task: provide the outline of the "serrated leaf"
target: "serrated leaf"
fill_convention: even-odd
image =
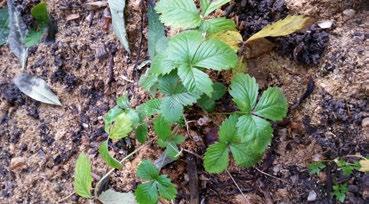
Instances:
[[[47,4],[44,2],[42,1],[36,5],[32,7],[31,12],[32,17],[36,20],[40,27],[44,27],[48,24],[49,20],[49,18],[47,8]]]
[[[61,106],[62,105],[59,100],[57,96],[51,91],[47,84],[43,79],[39,78],[26,74],[22,74],[18,76],[13,80],[13,81],[16,86],[25,94],[33,99],[44,103]]]
[[[209,96],[211,96],[213,91],[213,86],[212,88],[213,83],[207,74],[199,70],[200,69],[193,68],[188,65],[183,65],[178,68],[178,75],[183,83],[184,87],[190,92],[195,92],[204,93]]]
[[[160,100],[158,99],[152,99],[142,104],[136,108],[139,112],[142,112],[146,117],[151,116],[158,112],[160,107]]]
[[[319,175],[319,173],[327,166],[321,161],[316,161],[318,162],[314,162],[308,165],[308,169],[310,174],[315,174]]]
[[[155,8],[156,11],[161,14],[160,19],[166,26],[170,26],[176,28],[180,28],[184,29],[195,28],[199,26],[201,22],[201,18],[199,13],[193,0],[160,0]]]
[[[184,142],[186,138],[184,136],[180,135],[176,135],[172,137],[171,140],[173,142],[176,144],[178,144],[178,145],[183,143]]]
[[[17,4],[13,1],[15,0],[9,0],[7,1],[9,16],[9,29],[10,29],[8,38],[8,42],[11,52],[15,55],[16,55],[22,66],[22,69],[24,69],[26,65],[28,54],[28,50],[24,45],[23,43],[27,33],[27,27],[23,20],[21,15],[19,11],[17,10],[16,6]]]
[[[9,34],[9,18],[8,9],[6,8],[0,8],[0,46],[3,45],[7,43],[7,39]]]
[[[136,132],[135,130],[137,140],[141,143],[143,143],[147,140],[148,132],[148,126],[146,124],[142,124],[140,125],[136,128]]]
[[[239,144],[231,144],[230,146],[230,150],[235,161],[237,165],[241,166],[245,166],[247,163],[247,166],[251,166],[250,165],[249,163],[256,164],[257,161],[253,161],[255,160],[255,155],[250,151],[251,149],[247,144],[243,143]]]
[[[44,30],[37,31],[32,29],[27,35],[25,39],[24,40],[24,45],[28,48],[29,48],[40,43],[44,32]]]
[[[233,97],[233,101],[237,104],[237,106],[241,111],[249,114],[254,107],[256,103],[259,88],[257,83],[256,82],[255,78],[248,76],[250,75],[242,74],[238,74],[233,77],[229,93]]]
[[[118,116],[125,111],[118,106],[116,106],[114,107],[108,111],[109,112],[105,114],[104,119],[104,128],[105,132],[109,133],[109,129],[111,124],[116,118]]]
[[[166,95],[172,95],[185,92],[185,89],[175,72],[171,72],[171,73],[160,77],[159,80],[159,84],[158,89],[159,87],[160,92]]]
[[[243,115],[239,117],[237,124],[238,135],[242,138],[242,142],[249,142],[256,139],[261,139],[261,138],[266,136],[267,135],[271,135],[273,130],[270,123],[267,121],[259,117],[251,115]]]
[[[109,166],[113,168],[120,169],[124,166],[120,163],[120,162],[110,155],[108,148],[108,141],[105,141],[101,143],[98,150],[100,155],[107,164]]]
[[[162,40],[167,40],[165,36],[165,30],[164,25],[160,22],[159,17],[159,16],[155,11],[152,4],[151,6],[149,3],[148,8],[147,14],[148,22],[148,50],[150,58],[152,60],[157,53],[156,50],[157,44],[161,41],[160,43],[163,44]]]
[[[227,19],[223,17],[219,17],[221,18],[216,18],[203,21],[199,28],[202,32],[206,32],[208,34],[213,34],[221,32],[230,31],[237,31],[236,25],[234,21],[230,19]]]
[[[161,197],[168,200],[174,200],[176,196],[177,192],[175,185],[171,183],[171,181],[167,176],[161,175],[156,180],[158,183],[157,188],[158,186],[158,190],[160,197]]]
[[[204,14],[210,3],[209,0],[200,0],[200,3],[201,13]]]
[[[336,198],[336,199],[342,203],[345,201],[346,195],[346,194],[349,190],[347,183],[343,183],[345,184],[337,184],[333,185],[333,194]]]
[[[178,158],[180,151],[175,143],[171,142],[168,142],[165,149],[165,155],[174,160],[176,160]]]
[[[183,114],[184,109],[183,105],[178,102],[179,101],[174,100],[170,97],[166,97],[162,99],[160,107],[160,113],[167,121],[171,122],[175,122],[179,120]]]
[[[172,60],[177,64],[186,64],[191,62],[198,48],[205,39],[202,35],[201,32],[195,31],[184,31],[170,38],[166,52],[168,56],[168,59]]]
[[[162,75],[170,73],[172,70],[176,68],[174,62],[168,59],[164,52],[163,54],[159,54],[154,57],[152,62],[151,69],[152,73],[159,75]]]
[[[264,118],[266,118],[273,121],[279,121],[286,117],[288,109],[288,102],[281,89],[276,87],[271,87],[264,91],[258,103],[255,108],[254,113],[255,114]]]
[[[166,120],[165,121],[164,117],[159,116],[154,120],[153,125],[154,131],[158,138],[164,141],[165,141],[170,137],[171,133],[171,127],[170,123]]]
[[[237,138],[237,132],[236,123],[237,125],[238,118],[236,115],[232,115],[224,121],[223,122],[220,127],[219,130],[219,141],[225,143],[230,143],[236,136]]]
[[[228,3],[229,2],[231,1],[229,0],[215,0],[211,1],[211,2],[206,9],[204,13],[204,16],[207,16],[214,11],[224,5]]]
[[[206,111],[210,112],[214,110],[215,108],[215,101],[218,100],[223,97],[223,96],[226,92],[226,88],[222,83],[216,82],[214,83],[213,84],[213,90],[214,90],[211,97],[210,97],[206,95],[205,94],[201,95],[200,99],[198,99],[197,104],[198,105],[203,109]]]
[[[136,189],[135,192],[135,197],[138,204],[157,204],[159,197],[157,190],[156,183],[154,182],[149,182],[147,183],[139,184]]]
[[[138,177],[144,180],[153,180],[157,179],[158,176],[159,178],[159,171],[154,165],[151,161],[147,160],[143,160],[139,165],[137,168],[137,173],[136,173]]]
[[[154,92],[155,86],[156,85],[158,81],[158,77],[157,75],[152,73],[150,68],[145,72],[145,74],[140,77],[139,84],[143,89],[149,92]]]
[[[126,113],[132,124],[132,128],[137,128],[138,124],[139,126],[141,122],[139,114],[136,110],[132,109],[128,109]]]
[[[276,22],[266,26],[261,30],[255,34],[250,37],[246,42],[250,43],[251,42],[258,39],[266,37],[272,37],[285,36],[303,29],[310,25],[312,20],[308,17],[302,16],[303,15],[299,15],[297,16],[288,16],[284,19],[280,20]]]
[[[118,140],[128,136],[128,135],[133,129],[132,125],[133,125],[131,120],[127,113],[121,113],[114,119],[113,123],[109,126],[108,130],[109,138],[114,140]]]
[[[73,182],[74,187],[74,191],[80,196],[86,198],[91,198],[92,196],[90,190],[91,192],[92,186],[92,181],[93,179],[91,175],[91,164],[89,159],[87,155],[83,153],[81,153],[78,157],[76,163],[74,177],[74,184]]]
[[[243,41],[242,35],[237,31],[223,31],[209,35],[210,40],[211,39],[215,39],[220,41],[223,42],[229,46],[236,52],[240,49],[240,45]]]
[[[123,204],[121,203],[128,204],[136,204],[135,198],[133,193],[131,192],[124,193],[113,191],[115,190],[109,189],[100,194],[98,198],[103,204]]]
[[[125,0],[108,0],[108,3],[110,8],[112,19],[112,24],[113,30],[115,34],[127,52],[130,53],[130,52],[125,25],[124,11],[125,7]]]
[[[207,172],[212,173],[220,173],[224,171],[228,166],[229,162],[228,151],[228,145],[218,142],[217,143],[210,145],[207,149],[204,158],[204,167]]]

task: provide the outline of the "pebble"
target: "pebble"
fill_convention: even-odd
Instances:
[[[317,197],[317,196],[316,192],[312,190],[311,192],[310,190],[307,200],[310,201],[315,201]]]
[[[10,165],[9,169],[13,171],[19,169],[19,170],[23,169],[27,167],[26,159],[23,157],[15,157],[11,159]]]
[[[353,9],[347,9],[343,11],[343,13],[345,16],[352,17],[356,14],[356,11]]]
[[[326,20],[318,22],[318,26],[323,29],[327,29],[331,28],[334,22],[333,20]]]
[[[364,128],[368,128],[369,126],[369,117],[365,118],[362,120],[362,127]]]

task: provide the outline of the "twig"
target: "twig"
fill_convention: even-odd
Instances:
[[[255,167],[256,170],[261,173],[272,178],[276,179],[285,183],[290,183],[288,182],[287,181],[280,178],[276,177],[261,170]]]
[[[202,156],[199,155],[189,150],[182,148],[181,147],[181,151],[183,151],[193,155],[202,160],[203,159]]]
[[[226,171],[237,188],[243,197],[246,203],[248,202],[246,197],[242,191],[238,184],[235,180],[231,174],[227,169]]]
[[[135,78],[139,77],[138,76],[137,66],[138,66],[140,58],[141,58],[141,54],[143,42],[143,38],[144,22],[144,12],[143,8],[144,8],[143,2],[145,1],[141,0],[139,4],[140,4],[141,10],[141,17],[140,34],[140,38],[139,47],[137,52],[137,56],[135,64],[134,69],[136,75]]]
[[[136,149],[128,155],[122,159],[119,163],[121,164],[126,160],[128,159],[142,149],[150,144],[154,139],[151,139],[150,141],[143,145],[142,145]],[[96,187],[94,193],[95,197],[99,197],[97,195],[98,193],[99,188],[98,190],[98,188],[103,181],[113,172],[114,172],[115,168],[112,169],[108,172],[97,182]]]
[[[59,203],[64,202],[65,201],[70,198],[70,197],[74,195],[74,192],[72,192],[72,193],[58,201],[56,202]]]
[[[189,203],[192,204],[199,204],[200,199],[199,198],[199,185],[197,168],[196,161],[195,157],[189,154],[186,158],[187,168],[187,172],[190,179],[189,180],[190,199]]]

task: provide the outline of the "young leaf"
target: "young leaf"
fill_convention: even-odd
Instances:
[[[109,138],[113,139],[114,140],[118,140],[128,136],[129,133],[133,130],[132,126],[132,122],[127,113],[121,113],[114,119],[113,123],[109,126],[108,130]]]
[[[139,84],[143,89],[149,92],[154,92],[155,88],[156,88],[155,85],[157,84],[158,80],[158,76],[150,71],[152,70],[150,69],[148,69],[145,73],[145,74],[140,77]]]
[[[127,109],[130,108],[130,103],[127,95],[125,95],[118,97],[116,100],[116,102],[119,107],[119,108],[123,109]]]
[[[203,109],[206,111],[211,112],[215,109],[215,101],[218,100],[223,97],[226,92],[226,88],[222,83],[216,82],[214,83],[213,84],[213,89],[212,96],[210,97],[206,95],[205,94],[201,95],[200,99],[198,99],[197,104],[198,105]]]
[[[257,83],[256,82],[255,78],[248,76],[250,75],[242,74],[237,74],[232,80],[229,93],[233,97],[233,101],[237,104],[237,106],[241,111],[249,114],[254,107],[256,103],[259,88]]]
[[[172,142],[167,142],[167,145],[165,151],[165,155],[174,160],[178,158],[180,152],[176,144]]]
[[[204,93],[210,97],[213,91],[213,83],[207,74],[199,70],[200,69],[193,68],[188,65],[183,65],[178,68],[178,75],[182,81],[185,88],[190,92],[197,92]]]
[[[346,193],[347,193],[349,189],[348,190],[348,186],[345,182],[344,184],[337,184],[333,185],[333,194],[339,202],[343,203],[346,197]]]
[[[255,108],[254,113],[259,116],[266,118],[273,121],[279,121],[286,117],[288,109],[288,102],[281,89],[276,87],[271,87],[264,91],[258,103]]]
[[[249,38],[246,42],[251,42],[258,39],[266,37],[272,37],[285,36],[303,29],[310,25],[311,21],[310,17],[306,17],[301,15],[299,16],[287,16],[286,18],[269,25],[264,27],[264,28]]]
[[[136,108],[137,110],[146,116],[151,116],[158,112],[160,107],[160,100],[158,99],[152,99],[142,104]]]
[[[127,52],[130,53],[129,45],[128,43],[127,34],[125,28],[124,10],[125,8],[125,0],[108,0],[108,3],[110,8],[112,19],[112,25],[114,32]]]
[[[149,4],[148,7],[147,15],[148,19],[148,50],[150,58],[152,60],[157,53],[156,50],[157,44],[163,39],[165,41],[167,40],[165,36],[165,30],[164,25],[160,22],[159,17],[159,15],[155,12],[154,7],[154,5]],[[162,42],[160,42],[160,43],[164,43]]]
[[[170,26],[176,28],[180,28],[184,29],[195,28],[199,26],[201,22],[201,18],[199,13],[193,0],[160,0],[157,4],[155,10],[161,14],[160,19],[166,26]]]
[[[177,191],[174,184],[171,183],[171,180],[166,176],[162,175],[158,177],[156,181],[157,181],[158,185],[157,184],[159,194],[160,196],[161,197],[167,200],[174,200],[176,196],[177,192]]]
[[[7,43],[7,39],[9,34],[9,18],[8,9],[6,8],[1,8],[0,11],[0,46],[5,44]]]
[[[83,153],[81,153],[78,157],[76,163],[74,177],[74,191],[80,196],[86,198],[90,198],[93,196],[91,195],[92,181],[93,179],[91,175],[91,164],[89,159],[87,155]]]
[[[165,141],[170,137],[171,133],[171,126],[169,122],[162,117],[160,116],[156,118],[153,123],[154,127],[155,134],[158,135],[158,138],[164,141]]]
[[[114,191],[115,190],[109,189],[100,194],[98,198],[103,204],[120,204],[124,203],[125,204],[136,204],[135,199],[135,198],[132,192],[123,193]]]
[[[17,4],[13,1],[15,0],[8,0],[9,23],[9,27],[10,29],[8,39],[9,47],[13,54],[17,57],[21,64],[23,69],[25,68],[28,54],[28,50],[24,45],[23,43],[27,33],[27,27],[25,23],[24,23],[21,15],[19,11],[17,10],[16,6]]]
[[[327,166],[321,161],[318,161],[314,162],[308,165],[308,169],[310,174],[314,174],[319,175],[319,173]]]
[[[124,166],[120,163],[120,162],[110,155],[109,151],[108,150],[108,141],[105,141],[101,143],[98,150],[100,155],[107,164],[109,166],[113,168],[120,169]]]
[[[42,1],[36,5],[32,7],[31,12],[32,17],[36,20],[40,27],[46,27],[49,22],[49,18],[47,8],[47,4],[44,2]]]
[[[220,173],[224,171],[228,166],[229,162],[228,145],[218,142],[217,143],[210,145],[207,149],[204,158],[204,167],[207,172],[212,173]]]
[[[38,101],[49,104],[62,106],[57,96],[51,91],[47,84],[43,79],[39,78],[26,74],[22,74],[18,76],[13,80],[13,81],[16,86],[25,94],[30,97]]]
[[[216,18],[203,21],[199,28],[202,32],[205,32],[210,35],[211,34],[213,34],[228,31],[237,31],[236,25],[234,21],[229,19],[223,18],[225,17],[219,17],[221,18]]]
[[[142,124],[138,126],[136,130],[136,137],[139,142],[143,144],[147,139],[148,131],[148,126],[146,124]]]
[[[263,119],[256,116],[250,115],[242,115],[241,117],[240,115],[237,125],[238,133],[241,137],[243,142],[248,142],[255,139],[258,135],[261,135],[266,133],[271,135],[272,131],[271,124],[267,121]]]
[[[252,152],[250,146],[244,143],[239,143],[241,144],[231,144],[230,146],[230,150],[235,161],[237,165],[242,166],[250,166],[250,164],[254,165],[257,161],[255,161],[255,156]]]
[[[152,181],[151,182],[140,184],[137,187],[135,191],[135,197],[138,204],[157,204],[159,197],[157,190],[156,183]]]
[[[213,0],[206,9],[204,13],[204,16],[207,16],[214,11],[224,5],[228,3],[229,2],[231,1],[229,0]]]
[[[154,180],[158,178],[159,176],[159,170],[155,167],[151,161],[147,160],[142,160],[137,169],[137,173],[136,173],[138,177],[144,180],[150,181],[148,180]]]
[[[219,129],[219,141],[225,143],[229,143],[233,141],[236,136],[237,138],[237,130],[236,126],[238,119],[239,118],[235,115],[232,115],[222,123]]]
[[[160,113],[167,121],[171,122],[175,122],[179,120],[183,114],[184,108],[182,104],[181,104],[176,100],[171,97],[165,97],[164,99],[163,97],[160,107]]]
[[[24,45],[28,48],[29,48],[40,43],[43,35],[43,30],[37,31],[33,29],[27,34],[27,35],[25,39],[24,40]]]
[[[360,164],[359,162],[351,163],[345,161],[341,159],[340,158],[337,162],[336,160],[337,165],[342,171],[344,176],[348,176],[352,174],[353,170],[359,170],[360,168]]]

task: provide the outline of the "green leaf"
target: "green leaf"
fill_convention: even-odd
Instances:
[[[175,185],[171,183],[171,180],[166,176],[162,175],[158,177],[156,181],[158,182],[158,186],[157,184],[158,190],[160,197],[164,198],[167,200],[174,200],[176,197],[177,191]]]
[[[137,110],[143,114],[148,117],[153,115],[159,111],[160,104],[160,100],[158,99],[152,99],[142,104],[135,109]]]
[[[159,87],[160,92],[166,95],[172,95],[185,92],[186,91],[184,86],[183,86],[175,72],[171,72],[171,73],[160,77],[159,80]]]
[[[136,204],[135,199],[135,198],[132,192],[123,193],[114,191],[115,190],[109,189],[100,194],[98,198],[103,204],[120,204],[124,203],[125,204]]]
[[[170,97],[165,97],[164,99],[163,97],[160,107],[160,113],[167,121],[171,122],[175,122],[179,120],[183,115],[184,108],[182,104]]]
[[[276,87],[271,87],[264,91],[258,103],[255,108],[254,113],[259,116],[269,119],[273,121],[279,121],[286,117],[288,109],[288,102],[281,89]]]
[[[74,187],[74,191],[80,196],[86,198],[90,198],[93,196],[91,195],[92,183],[93,179],[91,175],[91,164],[89,159],[87,155],[83,153],[81,153],[78,157],[76,163],[74,177],[74,184],[73,182]]]
[[[210,97],[213,91],[213,86],[212,88],[213,83],[207,74],[199,70],[200,69],[193,68],[188,65],[183,65],[178,68],[178,75],[181,79],[185,88],[190,92],[196,92],[204,93]]]
[[[144,90],[153,93],[155,90],[155,85],[157,84],[158,80],[158,76],[150,71],[152,70],[150,69],[148,69],[145,73],[145,74],[140,77],[139,84]]]
[[[212,1],[211,1],[210,5],[207,7],[204,13],[204,16],[207,16],[214,11],[224,5],[228,3],[229,2],[231,1],[229,0],[214,0]]]
[[[241,43],[242,45],[243,39],[243,38],[240,32],[238,31],[223,31],[221,32],[220,32],[212,34],[209,35],[209,39],[212,39],[220,41],[224,43],[230,47],[237,53],[240,48]]]
[[[266,37],[272,37],[285,36],[303,29],[307,27],[311,24],[311,20],[309,17],[305,17],[305,16],[300,15],[298,16],[288,16],[284,19],[280,20],[276,22],[266,26],[261,30],[252,36],[247,40],[247,44],[255,40]]]
[[[159,17],[159,16],[155,11],[152,5],[149,4],[147,13],[148,21],[148,50],[150,58],[151,59],[153,59],[156,54],[157,54],[156,49],[158,42],[163,40],[165,41],[167,40],[165,36],[165,30],[164,25],[160,22]],[[164,42],[159,42],[162,43]]]
[[[193,0],[160,0],[157,4],[155,10],[161,14],[160,19],[166,26],[170,26],[176,28],[180,28],[184,29],[195,28],[199,26],[201,22],[201,18],[199,13]]]
[[[148,126],[146,124],[142,124],[138,126],[136,130],[136,136],[137,140],[141,143],[143,143],[147,140],[148,132]]]
[[[27,35],[25,39],[24,38],[24,43],[27,48],[31,47],[40,43],[44,32],[42,31],[44,30],[37,31],[32,29]]]
[[[121,113],[115,118],[113,122],[108,129],[109,138],[113,139],[114,140],[118,140],[128,136],[129,133],[133,130],[132,125],[133,125],[131,120],[128,114],[124,113]]]
[[[255,156],[251,150],[250,145],[249,147],[246,143],[243,143],[239,144],[231,144],[230,146],[230,150],[235,161],[237,165],[242,166],[251,166],[257,163],[258,159],[257,156]]]
[[[164,117],[158,116],[154,121],[153,123],[154,129],[155,134],[159,137],[158,138],[164,141],[167,141],[171,134],[171,127],[170,123],[166,120],[165,121]]]
[[[239,118],[235,115],[232,115],[224,121],[223,122],[220,127],[219,130],[219,141],[223,143],[229,143],[233,141],[236,136],[237,138],[237,130],[236,126],[238,119]]]
[[[223,97],[226,92],[226,88],[222,83],[216,82],[214,83],[213,84],[213,90],[214,90],[211,97],[210,97],[206,95],[205,94],[201,95],[200,99],[198,99],[197,104],[198,105],[203,109],[206,111],[210,112],[214,110],[215,108],[215,101],[218,100]]]
[[[125,5],[125,0],[108,0],[108,3],[110,8],[112,19],[112,24],[113,30],[115,34],[127,52],[130,53],[130,52],[125,25],[124,13]]]
[[[114,107],[113,108],[109,110],[107,114],[105,114],[104,119],[104,128],[105,132],[109,133],[110,126],[119,115],[125,111],[118,106],[116,106]]]
[[[258,137],[262,137],[265,135],[272,135],[273,130],[270,123],[267,121],[259,117],[250,115],[244,115],[239,117],[237,124],[238,135],[242,138],[242,142],[248,142],[253,140]]]
[[[344,202],[346,197],[346,193],[347,193],[349,189],[348,190],[348,186],[345,182],[344,184],[337,184],[333,185],[333,194],[339,202],[343,203]]]
[[[204,167],[207,172],[212,173],[220,173],[224,171],[228,166],[229,162],[228,151],[228,145],[218,142],[217,143],[210,145],[207,149],[204,158]]]
[[[210,4],[209,0],[200,0],[201,15],[202,14],[204,14],[206,10],[209,6]]]
[[[120,169],[124,166],[120,163],[120,162],[110,155],[109,151],[108,150],[108,141],[105,141],[101,143],[98,150],[100,155],[107,164],[109,166],[113,168]]]
[[[194,64],[192,63],[191,63],[193,58],[196,53],[198,48],[202,43],[205,39],[199,31],[185,31],[178,34],[171,38],[170,39],[168,44],[168,48],[166,52],[169,59],[173,60],[176,64]]]
[[[133,128],[137,128],[141,123],[140,117],[138,111],[137,111],[133,109],[128,109],[127,112],[126,111],[128,117],[131,122],[132,129]]]
[[[236,25],[234,21],[229,19],[223,18],[225,17],[219,17],[221,18],[216,18],[203,21],[199,28],[202,32],[206,32],[207,34],[211,34],[228,31],[237,31]]]
[[[130,108],[130,103],[127,95],[123,95],[123,96],[118,97],[116,100],[117,105],[122,109],[126,109]]]
[[[179,150],[176,144],[172,142],[168,142],[166,146],[165,153],[165,155],[174,160],[176,160],[178,158],[180,150],[179,152]]]
[[[353,172],[353,170],[359,170],[360,168],[360,164],[359,162],[351,163],[345,161],[341,159],[340,158],[337,162],[336,160],[337,165],[342,171],[344,176],[348,176],[352,174]]]
[[[172,137],[171,140],[173,142],[176,144],[178,144],[178,145],[183,143],[184,142],[186,138],[184,136],[180,135],[176,135]]]
[[[258,90],[259,88],[257,83],[256,82],[255,78],[248,76],[250,75],[242,74],[236,74],[232,80],[230,88],[231,88],[229,92],[237,106],[241,111],[247,113],[251,113],[251,111],[254,107],[255,106],[258,94]]]
[[[159,171],[154,165],[151,161],[147,160],[142,160],[137,169],[137,176],[142,179],[145,180],[153,180],[157,179],[158,176],[159,178]]]
[[[49,18],[47,8],[47,4],[44,2],[42,1],[36,5],[32,7],[31,12],[32,17],[36,20],[40,27],[44,27],[47,26],[48,22],[49,22]]]
[[[1,8],[0,11],[0,46],[6,44],[7,42],[8,37],[9,33],[9,16],[8,9],[6,8]]]
[[[145,183],[138,185],[135,191],[135,197],[138,204],[157,204],[159,197],[157,190],[156,183],[157,182],[147,182],[149,183]]]
[[[152,73],[159,75],[162,75],[170,73],[172,70],[176,68],[173,61],[169,60],[165,54],[164,52],[163,54],[159,54],[154,57],[152,63],[151,68]]]
[[[310,174],[314,174],[319,175],[319,173],[327,166],[321,161],[318,161],[314,162],[308,165],[308,169]]]

